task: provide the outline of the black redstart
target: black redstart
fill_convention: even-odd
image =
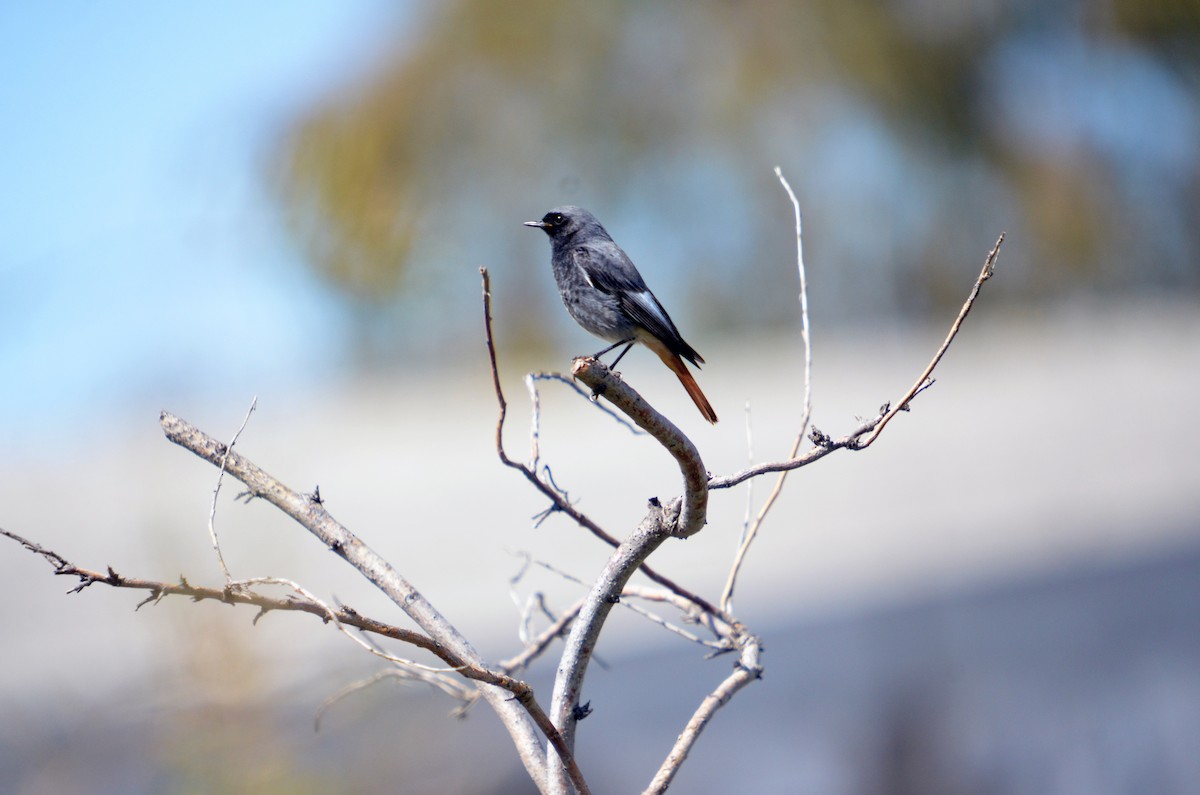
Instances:
[[[612,368],[635,342],[640,342],[656,354],[676,375],[702,415],[711,423],[717,423],[717,415],[684,363],[683,358],[698,367],[705,361],[681,336],[664,308],[647,286],[634,264],[591,213],[576,206],[561,206],[550,211],[539,221],[527,221],[524,225],[543,229],[549,237],[552,247],[552,267],[561,298],[572,318],[590,333],[613,344],[597,354],[595,358],[622,345],[626,346],[613,363]]]

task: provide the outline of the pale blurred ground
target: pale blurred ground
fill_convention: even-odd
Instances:
[[[879,615],[1000,586],[1021,594],[1021,582],[1088,582],[1085,572],[1139,570],[1178,551],[1185,563],[1177,603],[1158,592],[1146,615],[1194,615],[1200,521],[1200,429],[1189,419],[1200,384],[1200,307],[1180,300],[1083,302],[1024,313],[991,309],[986,293],[937,373],[938,382],[866,452],[840,453],[793,475],[743,573],[736,611],[766,642],[766,679],[747,691],[775,708],[759,736],[792,737],[790,700],[876,665],[867,627],[902,633]],[[0,651],[0,792],[83,792],[85,778],[71,778],[69,762],[104,737],[117,747],[100,755],[109,763],[140,746],[118,738],[149,732],[157,751],[137,761],[167,776],[125,791],[178,791],[194,758],[231,760],[244,750],[193,745],[192,728],[223,727],[194,737],[237,736],[250,725],[279,758],[261,775],[274,787],[296,775],[279,722],[328,753],[358,721],[334,710],[335,732],[302,733],[322,697],[377,667],[350,642],[305,617],[271,615],[252,628],[253,611],[170,602],[132,612],[140,596],[96,586],[74,597],[41,560],[6,542],[0,548],[7,639]],[[507,580],[520,566],[509,550],[523,550],[587,580],[604,560],[605,549],[560,517],[529,527],[542,503],[520,477],[498,464],[493,447],[495,404],[481,352],[452,372],[419,371],[295,394],[263,394],[238,449],[283,481],[304,491],[319,483],[329,511],[394,563],[493,660],[516,650],[516,617]],[[83,565],[143,577],[219,583],[205,528],[215,469],[163,440],[153,412],[92,430],[77,442],[0,459],[3,525]],[[700,380],[723,419],[715,429],[702,423],[671,376],[642,351],[621,363],[624,376],[692,435],[713,473],[729,473],[746,463],[745,401],[751,401],[755,459],[783,456],[794,432],[800,389],[800,352],[795,336],[696,341],[710,363]],[[679,478],[670,459],[645,438],[633,438],[558,384],[543,384],[542,456],[580,507],[618,535],[639,521],[648,497],[677,494]],[[945,334],[941,324],[918,328],[883,326],[814,341],[814,423],[834,436],[906,389]],[[227,480],[216,522],[235,576],[284,576],[383,620],[402,622],[396,610],[299,528],[264,504],[234,505],[235,484]],[[623,615],[606,632],[600,653],[612,661],[674,652],[670,664],[690,687],[657,694],[672,705],[659,741],[668,742],[700,695],[727,667]],[[710,526],[695,539],[665,546],[653,562],[661,571],[712,598],[720,591],[746,504],[740,489],[713,494]],[[810,761],[804,792],[875,791],[845,784],[837,708],[802,750]],[[605,705],[638,725],[663,714],[631,661],[611,674],[592,672],[589,684],[609,683]],[[507,442],[514,456],[527,450],[527,405],[519,364],[500,350],[510,409]],[[241,403],[163,405],[221,439],[233,435],[250,395]],[[988,660],[1030,689],[1010,709],[1037,708],[1060,693],[1037,695],[1042,669],[1002,665],[1022,648],[1019,631]],[[861,641],[788,651],[786,626],[858,625]],[[1171,670],[1162,687],[1182,688],[1175,719],[1196,737],[1200,672]],[[400,733],[409,710],[390,689],[369,699],[380,713],[360,725]],[[507,740],[481,709],[469,723],[486,748],[478,760],[507,760]],[[551,606],[565,605],[579,590],[541,574],[520,587],[547,591]],[[1079,612],[1054,613],[1049,599],[1048,637],[1068,636]],[[464,772],[462,781],[404,791],[492,791]],[[440,727],[449,702],[422,695],[421,708]],[[340,756],[333,754],[322,776],[302,783],[330,792]],[[247,720],[220,711],[259,705],[265,694],[270,710]],[[797,679],[797,655],[821,655],[834,655]],[[599,746],[621,754],[623,726],[614,726]],[[782,750],[776,760],[787,779],[798,754]],[[927,648],[926,674],[950,662]],[[1028,791],[1017,777],[987,792]],[[975,727],[981,758],[994,737]],[[877,706],[904,692],[879,686]],[[58,761],[50,769],[29,763],[38,753]],[[250,791],[251,775],[220,791]],[[537,361],[529,369],[567,368],[567,362]],[[1102,730],[1118,708],[1094,715]],[[1098,645],[1095,656],[1131,653]],[[800,791],[777,781],[762,791]],[[513,307],[496,306],[498,328]],[[545,671],[534,685],[548,695]],[[62,779],[43,779],[66,764]],[[1067,708],[1068,719],[1091,719]]]

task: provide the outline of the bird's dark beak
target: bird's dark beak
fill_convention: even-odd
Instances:
[[[544,229],[548,228],[549,225],[543,221],[539,220],[535,221],[529,221],[523,222],[524,226]]]

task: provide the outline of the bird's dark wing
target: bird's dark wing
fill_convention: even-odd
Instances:
[[[612,241],[604,241],[599,245],[578,246],[572,253],[574,262],[590,285],[599,291],[616,297],[623,312],[638,325],[667,345],[670,350],[697,365],[704,361],[694,349],[684,341],[665,309],[646,285],[636,267],[624,252]]]
[[[616,296],[624,292],[640,292],[648,289],[639,272],[627,255],[611,240],[591,242],[573,249],[572,254],[574,262],[590,285],[604,293]]]

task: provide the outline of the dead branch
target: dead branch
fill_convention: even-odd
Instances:
[[[530,639],[523,650],[516,655],[499,663],[498,667],[507,673],[511,674],[526,667],[546,650],[553,641],[567,633],[572,622],[577,616],[584,603],[582,598],[561,614],[545,629],[535,637]]]
[[[762,670],[759,660],[761,645],[757,637],[746,635],[739,639],[741,653],[732,673],[710,694],[702,702],[687,724],[645,792],[657,794],[665,792],[702,732],[718,709],[728,703],[738,691],[762,676]]]
[[[1001,234],[988,255],[981,271],[947,336],[913,387],[896,403],[885,404],[876,417],[861,424],[847,435],[835,440],[818,431],[814,426],[811,436],[815,446],[802,455],[776,462],[761,464],[724,477],[713,477],[708,484],[710,490],[729,488],[766,473],[788,471],[808,465],[839,449],[861,450],[866,448],[877,439],[886,423],[897,413],[908,409],[910,401],[932,384],[930,377],[956,335],[979,294],[983,284],[993,275],[995,262],[1005,235]]]
[[[955,338],[979,294],[984,283],[992,277],[997,257],[1005,236],[1002,232],[989,253],[981,270],[966,300],[962,306],[945,339],[925,369],[905,395],[893,404],[890,410],[883,416],[870,435],[856,449],[864,449],[872,444],[882,432],[884,428],[899,411],[908,411],[909,401],[931,383],[930,376]]]
[[[218,504],[218,500],[225,473],[225,461],[222,457],[212,498],[208,520],[208,530],[212,547],[227,584],[233,581],[231,572],[224,559],[216,530],[216,515]],[[246,427],[252,414],[257,406],[257,397],[254,397],[248,410],[240,426],[227,446],[227,450],[231,450]]]
[[[639,427],[655,438],[676,460],[684,480],[684,491],[677,525],[672,534],[682,538],[690,537],[702,529],[707,520],[708,475],[697,449],[688,437],[617,376],[613,375],[603,363],[591,358],[576,358],[573,364],[572,375],[623,412]]]
[[[316,600],[292,596],[285,598],[268,597],[244,587],[225,586],[221,588],[194,586],[182,578],[176,583],[122,576],[109,566],[104,573],[76,566],[64,557],[1,527],[0,534],[10,538],[34,553],[42,556],[53,566],[55,574],[78,578],[79,582],[69,593],[77,593],[94,584],[149,592],[148,596],[136,605],[138,609],[147,604],[155,604],[169,596],[185,597],[197,602],[210,600],[236,606],[243,605],[259,607],[254,623],[271,611],[303,612],[318,617],[325,623],[339,622],[366,632],[404,642],[425,650],[436,656],[464,678],[507,691],[504,702],[521,706],[554,747],[560,747],[569,754],[560,734],[535,698],[532,686],[505,673],[468,662],[447,647],[424,634],[392,625],[364,616],[346,605],[333,610]],[[580,792],[589,791],[572,757],[567,768],[574,767],[577,774],[572,774],[572,781]],[[539,760],[544,762],[539,744]]]
[[[477,651],[440,612],[393,567],[329,514],[324,505],[285,486],[246,458],[165,410],[159,419],[167,438],[218,467],[223,459],[228,472],[247,486],[250,495],[267,500],[305,527],[329,548],[353,566],[384,593],[436,642],[456,658],[454,665],[488,668]],[[481,684],[483,696],[504,723],[532,780],[539,783],[547,780],[543,752],[535,727],[541,729],[553,747],[565,749],[569,755],[570,748],[549,723],[541,726],[541,708],[536,703],[531,689],[513,699],[508,690],[490,682]],[[587,786],[573,758],[568,755],[567,771],[578,790],[587,792]]]
[[[575,730],[579,719],[584,716],[579,700],[584,678],[603,625],[612,608],[616,604],[627,581],[648,556],[673,535],[673,529],[678,526],[678,501],[673,502],[673,508],[661,505],[656,500],[651,503],[649,514],[610,557],[587,596],[576,620],[572,623],[558,668],[551,705],[552,720],[569,748],[573,748]],[[555,748],[548,752],[547,767],[553,792],[566,792],[562,769]]]
[[[800,427],[788,457],[793,459],[797,454],[807,431],[812,412],[812,391],[811,387],[812,353],[809,324],[806,271],[803,254],[802,216],[799,202],[780,168],[776,166],[774,173],[789,196],[794,211],[801,318],[801,334],[804,352],[804,387]],[[773,489],[752,523],[743,535],[733,561],[720,601],[723,610],[733,612],[732,600],[737,578],[744,560],[766,517],[781,493],[788,474],[788,469],[780,472]]]

